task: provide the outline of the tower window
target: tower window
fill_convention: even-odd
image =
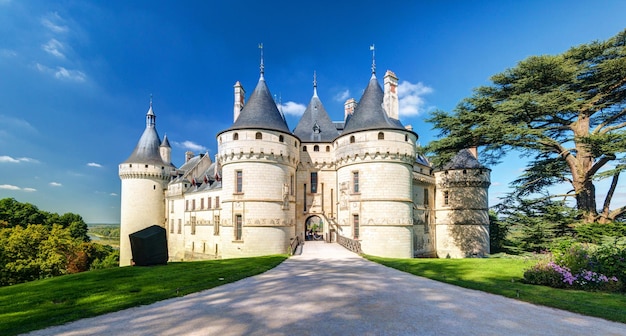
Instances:
[[[356,137],[352,136],[350,138],[350,143],[354,143],[355,142],[355,138]]]
[[[383,132],[379,132],[378,135],[378,140],[384,140],[384,134]]]
[[[424,188],[424,193],[423,195],[424,199],[424,203],[423,201],[424,206],[428,206],[429,204],[429,193],[428,189]]]
[[[450,198],[450,194],[448,190],[447,190],[443,192],[444,200],[444,205],[449,205]]]
[[[353,173],[353,192],[355,193],[359,193],[359,173],[360,172],[356,171],[354,172]]]
[[[214,235],[219,235],[220,229],[220,215],[215,215],[214,218]]]
[[[307,146],[303,146],[302,149],[303,152],[307,152]]]
[[[239,136],[238,133],[234,133],[233,138],[233,140],[239,140]]]
[[[284,137],[285,136],[281,135],[279,137],[279,142],[282,142],[280,143],[284,142]]]
[[[408,141],[408,135],[405,134],[405,141]]]
[[[242,172],[243,171],[240,170],[236,171],[236,187],[235,192],[237,193],[241,193],[243,192],[242,179]]]
[[[355,239],[359,239],[360,233],[359,215],[353,215],[353,238]]]
[[[317,193],[317,191],[318,177],[317,172],[311,172],[310,176],[311,182],[311,193]]]
[[[319,152],[319,147],[320,146],[316,145],[314,147],[314,152]]]
[[[257,132],[255,135],[255,139],[260,140],[262,139],[262,134],[261,132]]]
[[[290,177],[290,195],[294,196],[294,176],[293,173]]]
[[[239,214],[235,216],[235,240],[242,240],[242,226],[243,224],[242,219],[242,215],[239,215]]]
[[[330,152],[330,146],[326,146],[326,152]]]

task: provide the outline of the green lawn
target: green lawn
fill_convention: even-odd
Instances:
[[[626,295],[622,293],[608,293],[558,289],[542,286],[525,284],[521,282],[524,270],[535,264],[536,260],[503,258],[437,259],[396,259],[365,256],[369,260],[409,273],[467,288],[474,289],[521,300],[532,303],[561,309],[614,321],[626,323]]]
[[[99,270],[63,276],[0,288],[0,335],[13,335],[115,311],[146,304],[211,288],[262,273],[278,265],[286,259],[286,254],[262,257],[191,262],[179,262],[161,266],[143,267],[127,267]]]

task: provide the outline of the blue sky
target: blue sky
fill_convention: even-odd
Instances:
[[[317,73],[318,93],[333,121],[343,119],[343,102],[350,96],[358,100],[369,80],[372,57],[369,46],[375,44],[378,78],[388,69],[394,71],[401,81],[401,122],[412,125],[424,146],[438,134],[424,120],[433,109],[452,110],[461,99],[470,95],[473,88],[488,83],[489,77],[532,55],[561,53],[571,46],[609,38],[625,28],[626,1],[307,1],[34,1],[0,0],[0,198],[9,197],[34,204],[45,211],[78,213],[89,223],[119,223],[120,181],[117,174],[118,165],[130,155],[145,126],[145,115],[152,94],[159,134],[170,138],[174,165],[181,166],[186,150],[214,155],[217,148],[215,135],[232,124],[233,84],[239,80],[250,95],[259,77],[259,42],[264,44],[265,77],[271,91],[282,104],[292,130],[312,95],[313,72]],[[522,171],[523,160],[512,154],[502,164],[492,167],[491,203],[508,190],[508,183]],[[626,202],[626,194],[619,189],[615,205]],[[606,190],[600,184],[598,194],[600,203]]]

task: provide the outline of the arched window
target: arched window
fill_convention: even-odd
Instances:
[[[326,152],[330,152],[330,146],[326,146]]]
[[[356,137],[352,136],[350,138],[350,143],[354,143],[355,142],[355,138]]]
[[[384,134],[383,132],[379,132],[378,135],[378,140],[384,140]]]
[[[320,146],[316,145],[314,147],[314,152],[319,152],[319,147]]]
[[[303,146],[302,149],[303,152],[307,152],[307,146]]]
[[[282,142],[280,143],[284,142],[284,137],[285,136],[281,135],[279,137],[279,142]]]
[[[233,140],[239,140],[239,136],[238,133],[234,133],[233,138]]]
[[[261,132],[257,132],[255,135],[255,139],[259,140],[262,139],[262,134]]]

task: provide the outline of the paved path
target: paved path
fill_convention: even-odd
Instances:
[[[220,336],[235,335],[446,335],[626,335],[626,325],[526,303],[498,296],[461,288],[408,274],[370,262],[344,249],[340,245],[320,242],[306,242],[302,255],[292,257],[274,269],[260,275],[198,293],[109,314],[35,332],[30,335],[216,335]]]

